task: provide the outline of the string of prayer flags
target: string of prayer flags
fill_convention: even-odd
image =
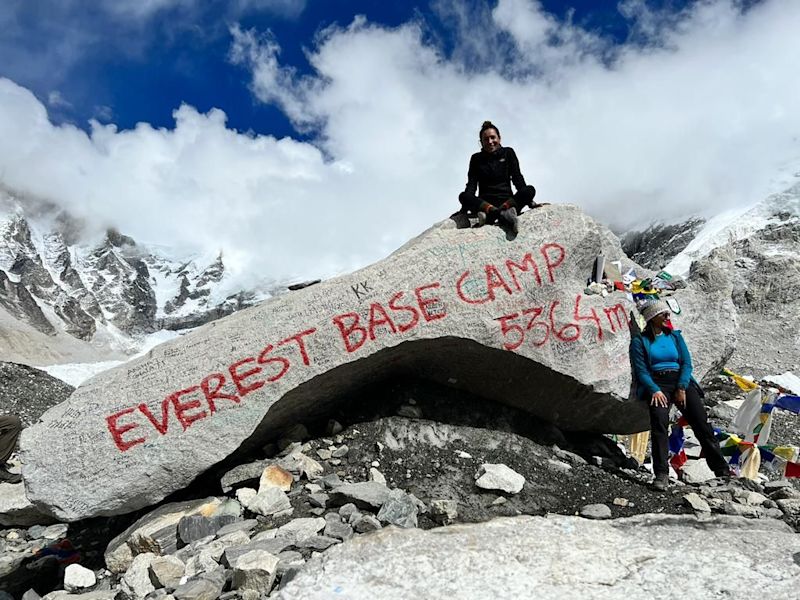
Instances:
[[[735,373],[726,368],[722,368],[722,374],[727,376],[731,378],[743,391],[750,391],[759,388],[758,384],[753,381]]]

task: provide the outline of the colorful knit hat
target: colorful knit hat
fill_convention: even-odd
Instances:
[[[666,301],[660,299],[658,300],[647,300],[640,304],[638,308],[644,319],[648,322],[658,315],[665,313],[669,313],[670,309]]]

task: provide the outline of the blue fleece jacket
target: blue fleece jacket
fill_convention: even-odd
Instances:
[[[637,382],[637,394],[640,399],[650,398],[655,393],[662,390],[655,384],[652,375],[650,361],[650,347],[653,342],[646,332],[641,335],[632,337],[629,349],[629,354],[633,375]],[[674,342],[678,351],[680,368],[679,373],[678,388],[687,389],[692,376],[692,363],[689,351],[680,331],[664,328],[664,334],[670,336]]]

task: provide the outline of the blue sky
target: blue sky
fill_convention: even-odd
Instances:
[[[30,89],[49,109],[54,123],[70,122],[87,129],[90,117],[128,129],[142,120],[160,128],[174,125],[172,111],[185,102],[204,112],[216,106],[227,113],[229,126],[242,131],[306,138],[309,132],[297,132],[278,108],[255,102],[248,88],[248,73],[227,60],[231,39],[229,28],[235,23],[244,29],[270,30],[281,47],[281,61],[305,73],[311,70],[304,53],[319,32],[332,24],[347,25],[359,14],[370,22],[393,28],[414,20],[423,24],[430,40],[451,56],[457,43],[453,10],[444,3],[376,0],[297,0],[253,2],[253,6],[236,8],[236,2],[183,3],[155,0],[151,9],[116,11],[99,2],[64,2],[60,0],[6,0],[1,10],[13,24],[0,30],[0,48],[8,60],[0,61],[0,74]],[[619,44],[636,34],[634,23],[619,10],[619,0],[545,0],[541,7],[560,19],[572,21]],[[649,0],[648,7],[676,11],[685,6],[687,0]],[[62,56],[53,60],[60,47]]]
[[[577,204],[592,216],[618,229],[717,213],[755,203],[800,173],[800,79],[794,75],[800,62],[800,2],[737,0],[515,0],[414,2],[311,0],[93,0],[6,0],[0,3],[0,187],[44,198],[84,220],[94,232],[112,225],[138,240],[225,255],[226,264],[243,278],[262,272],[278,278],[326,276],[348,271],[383,257],[456,209],[481,121],[489,118],[500,126],[504,144],[515,148],[527,180],[536,186],[541,201]]]

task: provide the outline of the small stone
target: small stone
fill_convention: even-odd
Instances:
[[[329,449],[325,448],[320,448],[316,450],[316,454],[318,455],[320,459],[324,460],[328,460],[332,457],[332,453]]]
[[[48,527],[42,532],[41,537],[48,540],[57,540],[62,538],[66,536],[68,529],[68,525],[64,524],[55,524]]]
[[[459,458],[466,459],[471,459],[472,455],[464,451],[457,451],[456,454]]]
[[[168,592],[178,588],[186,570],[184,562],[172,555],[154,558],[150,565],[150,578],[155,587],[160,588],[165,588]]]
[[[508,493],[515,494],[521,491],[525,482],[525,478],[504,464],[498,464],[484,463],[475,475],[477,486],[483,489],[492,490],[499,490]]]
[[[239,557],[233,573],[232,588],[240,590],[253,590],[264,596],[270,592],[274,583],[280,558],[263,550],[253,550]]]
[[[559,473],[568,473],[572,470],[572,466],[564,462],[557,460],[552,459],[548,459],[547,464],[550,469]]]
[[[377,482],[386,485],[386,479],[384,475],[375,467],[371,467],[369,471],[369,480]]]
[[[157,556],[150,552],[138,554],[134,559],[131,565],[123,576],[121,581],[123,592],[135,598],[142,598],[151,592],[155,590],[155,588],[151,581],[149,573],[149,568],[152,562]]]
[[[458,516],[458,505],[457,501],[448,499],[433,499],[430,504],[430,513],[433,520],[441,524],[446,525],[455,522]]]
[[[704,459],[699,459],[697,460],[690,460],[682,467],[681,474],[684,482],[690,484],[697,484],[717,478],[711,470]]]
[[[275,538],[284,538],[293,541],[309,537],[323,530],[326,525],[326,520],[318,517],[313,517],[309,518],[300,518],[294,519],[276,530]]]
[[[500,496],[494,499],[490,506],[498,506],[506,503],[508,499],[502,496]]]
[[[240,489],[236,490],[236,495],[237,499],[245,508],[249,508],[249,505],[258,493],[255,489],[245,487]]]
[[[418,513],[418,507],[410,495],[399,489],[395,489],[390,491],[390,496],[382,506],[377,515],[378,520],[383,523],[392,524],[400,527],[407,528],[417,527],[418,523],[417,515]]]
[[[269,465],[264,469],[259,482],[259,493],[267,488],[272,487],[287,492],[291,489],[294,479],[291,473],[285,469],[277,465]]]
[[[339,422],[334,419],[330,419],[327,424],[326,429],[326,435],[334,435],[338,434],[343,430],[343,426]]]
[[[354,533],[353,528],[349,525],[345,523],[339,522],[328,521],[323,531],[323,535],[345,541],[353,537]]]
[[[376,460],[377,461],[372,461],[371,466],[377,468],[381,467],[380,466],[380,462]]]
[[[685,503],[689,506],[694,510],[698,512],[709,513],[711,512],[711,508],[707,501],[697,493],[689,493],[683,497]]]
[[[279,562],[277,568],[277,575],[282,576],[289,568],[296,567],[300,567],[305,564],[305,561],[302,554],[298,552],[290,550],[286,550],[278,554]]]
[[[292,509],[291,503],[285,492],[276,487],[267,487],[262,490],[246,505],[249,511],[265,516],[276,515]]]
[[[187,581],[176,589],[172,595],[176,600],[213,600],[219,597],[226,583],[225,571],[222,567],[218,567],[217,569],[209,573],[205,573]]]
[[[325,508],[329,499],[329,495],[325,493],[314,493],[309,495],[309,502],[312,506],[317,507]]]
[[[217,568],[219,556],[215,558],[215,553],[207,551],[200,551],[189,559],[186,563],[184,578],[191,579],[204,573],[212,572]],[[219,555],[223,553],[219,551]]]
[[[189,544],[208,536],[213,536],[219,528],[213,520],[201,515],[189,515],[181,518],[177,525],[178,537],[185,544]]]
[[[216,533],[216,538],[221,538],[227,535],[238,531],[242,531],[249,535],[254,530],[258,524],[257,519],[248,519],[246,520],[238,521],[221,527]]]
[[[562,449],[557,446],[553,446],[552,450],[556,457],[574,466],[586,465],[587,461],[582,457],[572,452]]]
[[[349,449],[347,445],[343,445],[338,448],[332,452],[332,458],[342,458],[348,455]]]
[[[321,485],[323,489],[327,489],[331,490],[343,484],[342,480],[338,474],[330,474],[323,477],[317,478],[317,483]]]
[[[765,482],[763,486],[764,490],[769,493],[778,489],[787,488],[792,488],[792,484],[786,479],[779,479]]]
[[[629,500],[625,498],[621,497],[616,497],[612,502],[612,504],[617,506],[624,507],[628,507],[630,504]]]
[[[97,582],[96,577],[94,572],[78,564],[71,564],[66,567],[64,574],[64,589],[70,592],[78,592],[94,586]]]
[[[351,503],[347,503],[339,507],[338,513],[343,519],[348,520],[354,514],[359,514],[359,511],[355,504]]]
[[[312,550],[323,551],[335,544],[340,543],[340,539],[317,535],[299,541],[295,543],[295,546],[299,548],[304,548]]]
[[[361,534],[381,529],[382,527],[381,523],[375,516],[368,514],[363,514],[353,523],[353,527],[356,532]]]
[[[748,490],[736,490],[734,493],[734,498],[741,503],[753,506],[761,506],[770,500],[759,492]]]
[[[589,519],[607,519],[611,518],[612,514],[610,507],[604,504],[591,504],[585,506],[580,509],[580,516]]]
[[[312,508],[308,511],[313,515],[320,516],[324,514],[326,509],[321,507],[316,507],[318,508]]]
[[[342,464],[342,460],[337,458],[332,458],[328,461],[331,465],[336,466],[340,465]]]

